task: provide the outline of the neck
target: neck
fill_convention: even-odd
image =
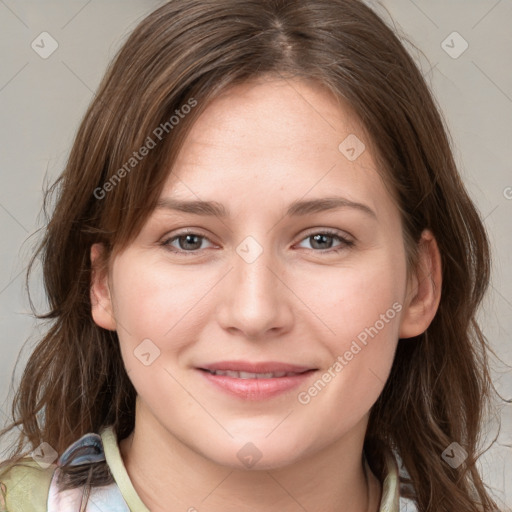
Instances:
[[[381,495],[380,483],[362,459],[362,444],[365,437],[360,435],[361,428],[320,451],[286,466],[267,470],[242,470],[217,464],[187,446],[155,420],[142,420],[138,419],[131,435],[119,443],[121,455],[133,485],[142,500],[152,512],[201,512],[205,510],[213,512],[237,512],[242,509],[272,512],[294,512],[298,510],[322,510],[328,512],[378,512]]]

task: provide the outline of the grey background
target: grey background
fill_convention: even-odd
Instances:
[[[1,142],[0,169],[0,353],[0,423],[5,423],[13,392],[9,388],[16,358],[24,345],[14,379],[18,383],[25,360],[45,327],[31,319],[29,304],[23,289],[24,273],[35,239],[28,236],[43,224],[41,213],[43,179],[52,181],[62,170],[76,130],[109,61],[130,32],[143,17],[163,2],[155,0],[66,1],[0,0],[0,138]],[[389,11],[397,31],[411,40],[418,49],[406,45],[420,66],[438,101],[453,139],[455,157],[464,180],[485,221],[492,242],[494,267],[491,288],[480,314],[481,324],[497,355],[508,365],[512,364],[512,238],[510,232],[512,205],[512,0],[385,0],[379,4],[368,0],[389,25],[393,23],[383,6]],[[497,443],[480,459],[484,478],[493,487],[495,496],[508,506],[512,505],[512,406],[500,405],[502,427]],[[495,385],[504,398],[512,399],[512,374],[503,363],[494,362]],[[45,30],[58,42],[58,49],[44,60],[32,49],[31,43]],[[37,278],[34,283],[36,306],[45,307]],[[496,423],[489,423],[488,438],[492,440],[497,432]],[[453,58],[462,48],[465,40],[469,47],[459,57]]]

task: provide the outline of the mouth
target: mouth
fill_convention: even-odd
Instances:
[[[197,368],[211,385],[215,388],[243,400],[261,400],[268,399],[292,390],[300,385],[318,369],[304,366],[293,365],[284,363],[270,362],[254,363],[242,361],[228,361],[201,366]]]
[[[290,372],[277,372],[255,373],[242,371],[222,370],[213,370],[203,369],[213,375],[218,375],[241,379],[266,379],[286,377],[298,375],[305,372],[298,373]]]

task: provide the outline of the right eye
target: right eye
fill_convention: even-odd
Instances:
[[[175,254],[181,254],[185,255],[197,253],[201,248],[202,242],[204,240],[209,240],[206,236],[190,231],[183,231],[163,240],[160,244]],[[172,244],[176,242],[178,243],[178,248]]]

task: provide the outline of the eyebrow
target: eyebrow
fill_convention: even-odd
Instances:
[[[285,216],[303,216],[326,211],[343,208],[349,208],[356,209],[376,219],[378,217],[373,210],[365,204],[353,201],[340,197],[326,197],[324,198],[305,200],[298,200],[291,203],[286,212]],[[196,215],[211,216],[222,218],[226,218],[230,217],[230,213],[221,203],[214,201],[185,201],[172,198],[164,198],[157,201],[156,209],[168,209]]]

